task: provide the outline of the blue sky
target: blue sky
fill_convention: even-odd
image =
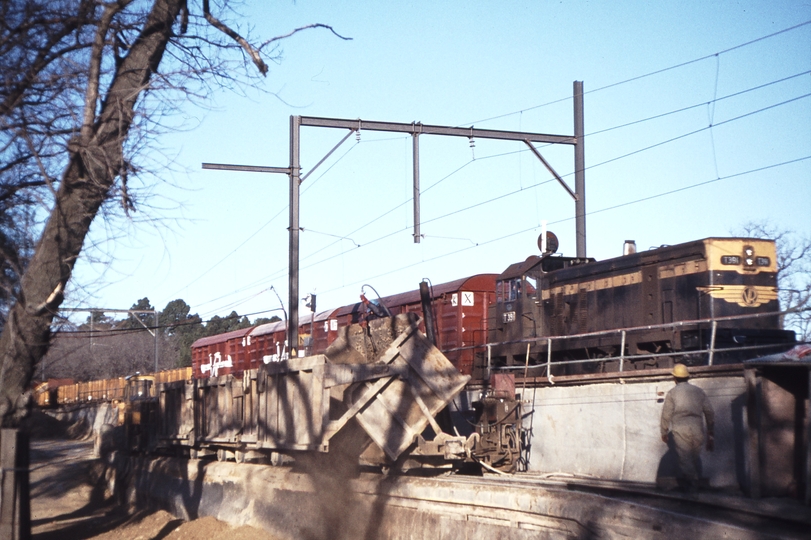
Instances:
[[[486,128],[572,135],[572,81],[585,81],[587,255],[601,259],[620,255],[624,239],[635,239],[640,249],[729,234],[750,220],[811,235],[811,23],[811,1],[553,2],[542,1],[462,2],[247,2],[244,19],[222,17],[233,25],[251,23],[253,35],[269,38],[311,23],[329,24],[353,41],[342,41],[324,30],[303,31],[282,43],[282,62],[272,64],[264,88],[279,97],[250,90],[244,97],[224,91],[211,96],[212,110],[187,108],[187,124],[196,128],[160,141],[177,165],[154,185],[151,214],[163,218],[157,224],[125,223],[126,235],[111,238],[103,221],[93,223],[93,237],[103,260],[79,262],[67,305],[126,308],[146,295],[158,309],[181,297],[201,316],[254,313],[279,308],[271,284],[287,304],[288,182],[285,176],[201,170],[203,161],[287,167],[290,114]],[[477,273],[496,273],[534,253],[542,220],[560,237],[562,254],[574,255],[574,203],[538,160],[519,143],[449,138],[421,136],[422,242],[412,243],[411,141],[409,136],[361,131],[359,142],[353,135],[302,185],[300,293],[317,292],[319,310],[356,302],[362,284],[372,284],[382,296],[415,289],[424,277],[436,284]],[[304,174],[346,134],[334,129],[302,128],[301,156]],[[572,187],[574,159],[571,147],[539,147],[544,156]]]

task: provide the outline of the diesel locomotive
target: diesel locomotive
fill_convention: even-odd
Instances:
[[[721,362],[738,361],[746,357],[760,356],[794,342],[794,333],[781,329],[778,300],[776,250],[774,241],[748,238],[709,238],[637,253],[633,243],[626,242],[626,255],[602,261],[556,256],[551,251],[510,266],[496,280],[496,293],[489,317],[487,366],[533,365],[557,363],[558,374],[618,369],[622,360],[628,368],[673,366],[674,359],[688,364],[709,361]]]

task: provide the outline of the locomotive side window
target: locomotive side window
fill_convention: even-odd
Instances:
[[[537,297],[538,283],[538,279],[530,274],[525,277],[525,291],[527,296],[533,299]]]
[[[497,303],[504,303],[516,301],[521,292],[521,278],[518,279],[506,280],[497,283]]]

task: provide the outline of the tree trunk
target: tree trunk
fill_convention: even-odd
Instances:
[[[92,129],[85,137],[76,137],[70,147],[70,160],[56,195],[55,203],[31,261],[22,279],[20,296],[9,314],[8,320],[0,339],[0,421],[4,427],[15,426],[27,413],[29,399],[26,391],[31,381],[36,363],[45,355],[50,343],[50,325],[62,301],[64,288],[70,277],[91,223],[124,167],[123,146],[133,121],[137,99],[146,88],[152,75],[156,71],[173,32],[172,27],[185,0],[155,0],[151,10],[138,38],[117,70]]]

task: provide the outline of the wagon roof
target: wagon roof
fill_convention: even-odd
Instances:
[[[496,274],[477,274],[433,286],[431,289],[433,299],[438,298],[446,294],[463,291],[478,292],[490,292],[494,290],[495,284]],[[409,304],[419,303],[420,299],[420,293],[418,289],[406,292],[383,297],[379,300],[388,308]],[[361,308],[360,303],[356,303],[336,309],[333,316],[339,316],[355,312]]]
[[[254,328],[251,333],[251,337],[265,335],[286,330],[286,323],[283,321],[277,321],[260,325]],[[328,310],[314,314],[310,312],[299,316],[299,327],[315,322],[320,322],[328,319],[334,310]]]
[[[223,342],[235,338],[239,338],[244,336],[252,331],[255,327],[250,327],[242,329],[229,332],[201,338],[195,341],[192,345],[192,347],[199,347]]]

